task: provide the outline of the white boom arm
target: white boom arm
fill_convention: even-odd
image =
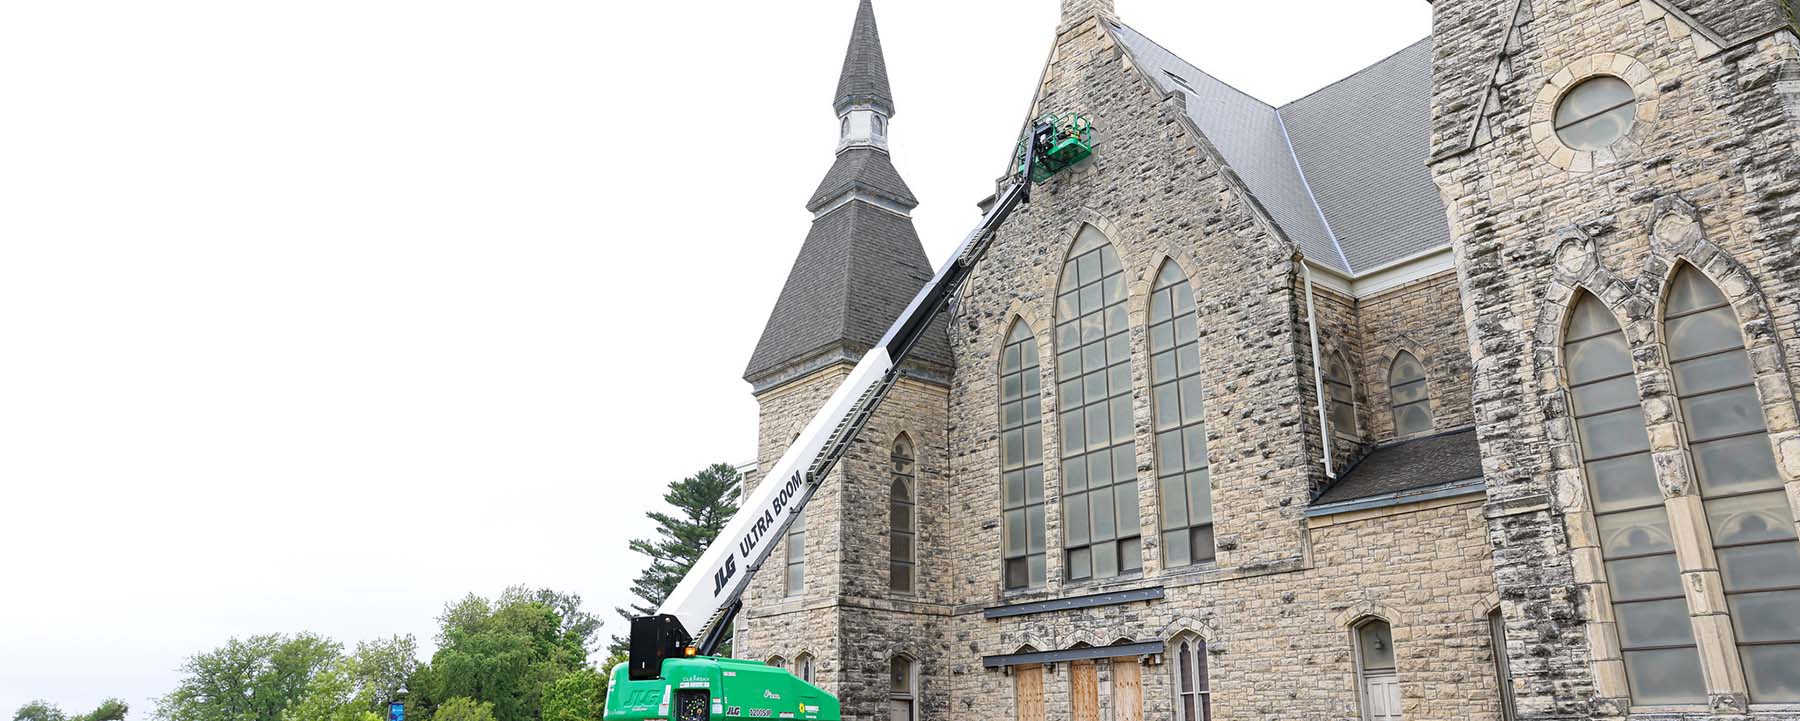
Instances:
[[[659,616],[672,616],[686,632],[701,640],[700,654],[709,654],[732,616],[745,589],[817,488],[879,406],[897,378],[896,366],[903,361],[985,252],[991,236],[1018,205],[1029,199],[1032,166],[1037,162],[1037,149],[1048,145],[1050,126],[1035,125],[1022,171],[952,257],[922,289],[878,345],[870,349],[744,502],[739,511],[658,610]]]

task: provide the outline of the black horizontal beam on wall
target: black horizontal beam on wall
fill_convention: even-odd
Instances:
[[[998,668],[1105,658],[1126,657],[1163,653],[1166,645],[1160,641],[1149,642],[1101,647],[1086,647],[1054,651],[1024,653],[983,657],[985,668]]]
[[[1149,588],[1056,599],[990,607],[984,610],[984,617],[988,620],[1057,611],[1074,610],[1163,599],[1164,589],[1158,586]]]

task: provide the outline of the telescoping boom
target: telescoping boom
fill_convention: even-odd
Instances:
[[[702,697],[697,691],[711,675],[684,667],[680,674],[698,674],[677,684],[670,669],[686,658],[714,654],[742,606],[741,595],[818,487],[873,416],[898,378],[898,368],[984,255],[995,232],[1018,206],[1029,201],[1031,186],[1092,153],[1087,120],[1069,115],[1040,118],[1020,145],[1019,162],[1012,181],[951,258],[920,291],[875,347],[871,348],[818,411],[691,570],[653,616],[633,618],[627,683],[662,679],[660,695],[651,687],[636,688],[634,694],[619,693],[617,671],[612,679],[618,698],[609,695],[607,719],[674,718],[679,721],[734,716],[713,692]],[[719,675],[728,692],[733,678],[747,684],[764,673],[725,659],[709,660],[733,666]],[[828,714],[801,700],[799,717],[784,709],[779,718],[835,719],[836,699],[830,699]],[[781,697],[772,691],[762,696]]]

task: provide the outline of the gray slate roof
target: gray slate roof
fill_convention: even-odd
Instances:
[[[1113,32],[1135,61],[1167,92],[1183,92],[1188,114],[1284,232],[1311,261],[1353,275],[1435,248],[1449,246],[1449,231],[1438,193],[1425,165],[1430,151],[1431,41],[1426,39],[1356,74],[1279,109],[1254,98],[1195,67],[1127,25],[1112,24]]]
[[[807,204],[807,210],[815,212],[849,192],[856,191],[880,197],[908,209],[918,206],[918,201],[893,165],[887,151],[868,147],[854,147],[839,153],[835,162]]]
[[[1376,448],[1347,470],[1313,502],[1315,506],[1378,496],[1484,477],[1475,429],[1471,428],[1401,442]]]
[[[910,219],[862,202],[850,202],[815,220],[794,264],[746,370],[745,379],[753,380],[785,365],[840,346],[857,355],[876,344],[933,273]],[[915,359],[945,367],[951,364],[946,325],[941,318],[912,352]]]
[[[866,103],[882,108],[892,117],[894,113],[894,104],[878,30],[872,8],[872,0],[861,0],[854,24],[834,102],[834,109],[841,115],[850,105]]]

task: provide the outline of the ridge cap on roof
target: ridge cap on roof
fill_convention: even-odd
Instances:
[[[1164,51],[1174,58],[1203,75],[1218,83],[1227,89],[1274,111],[1279,110],[1275,106],[1219,77],[1196,65],[1148,35],[1121,21],[1117,21],[1118,26],[1128,29]]]
[[[1412,50],[1422,44],[1430,42],[1434,39],[1432,35],[1427,36],[1405,46],[1372,63],[1357,70],[1276,108],[1277,113],[1353,79],[1367,72],[1385,64]]]

